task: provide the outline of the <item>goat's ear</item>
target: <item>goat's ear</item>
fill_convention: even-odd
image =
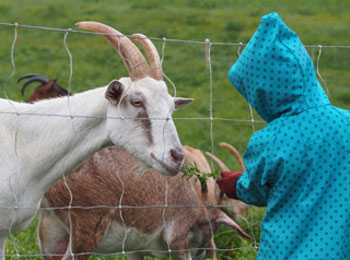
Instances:
[[[106,99],[110,101],[112,104],[117,105],[121,98],[124,88],[123,84],[119,81],[118,80],[114,80],[108,84],[108,86],[107,90],[105,94]]]
[[[235,230],[238,234],[240,236],[247,240],[252,240],[252,237],[245,233],[241,227],[234,221],[228,216],[223,212],[220,212],[220,216],[215,220],[215,223],[219,224],[223,224]]]
[[[189,104],[195,100],[191,98],[189,98],[175,97],[174,100],[175,106],[175,110],[177,110],[188,105]]]

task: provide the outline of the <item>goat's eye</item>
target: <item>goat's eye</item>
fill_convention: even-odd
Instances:
[[[133,106],[137,107],[141,107],[142,106],[142,102],[140,101],[133,101],[131,102]]]

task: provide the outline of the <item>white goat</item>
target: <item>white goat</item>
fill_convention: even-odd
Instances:
[[[151,42],[143,37],[138,39],[145,48],[150,64],[148,65],[140,50],[127,38],[111,27],[95,22],[83,22],[76,25],[80,28],[91,30],[96,32],[114,34],[106,37],[122,57],[130,77],[111,81],[107,86],[91,90],[72,96],[40,101],[33,104],[28,104],[0,99],[0,143],[0,253],[5,260],[4,250],[6,239],[11,233],[25,228],[35,215],[40,204],[44,192],[55,182],[64,175],[69,173],[94,153],[100,149],[114,144],[122,147],[147,165],[152,166],[165,175],[174,175],[181,169],[184,155],[171,114],[173,110],[182,107],[193,100],[172,97],[168,94],[166,85],[162,78],[161,62],[159,56]],[[125,120],[117,119],[124,116]]]
[[[166,189],[165,179],[156,171],[152,169],[145,172],[141,177],[136,175],[138,162],[135,158],[119,148],[111,147],[102,150],[95,154],[78,169],[67,177],[66,181],[72,194],[72,208],[69,215],[68,209],[46,210],[41,211],[39,216],[38,233],[39,243],[45,259],[73,259],[70,255],[69,241],[71,241],[71,250],[76,260],[88,259],[93,252],[108,254],[130,250],[129,259],[142,259],[144,254],[156,257],[168,257],[168,245],[173,251],[173,255],[180,259],[202,259],[205,254],[205,248],[211,248],[212,258],[215,258],[215,245],[212,235],[222,223],[235,229],[243,238],[250,239],[237,224],[218,208],[204,206],[209,204],[217,205],[217,198],[213,192],[213,185],[203,189],[199,182],[195,183],[193,179],[187,181],[178,175],[167,179],[168,183],[168,189]],[[61,179],[47,191],[43,200],[43,207],[67,207],[71,199],[70,192]],[[185,146],[185,161],[193,163],[194,158],[198,166],[202,171],[211,170],[203,154],[198,150]],[[169,208],[162,209],[165,203],[169,204]],[[119,205],[126,206],[119,211]],[[163,220],[163,209],[165,213]]]

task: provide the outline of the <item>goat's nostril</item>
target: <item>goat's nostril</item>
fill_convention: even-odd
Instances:
[[[182,161],[184,158],[184,152],[180,150],[180,151],[178,150],[172,149],[170,150],[171,156],[175,161]]]

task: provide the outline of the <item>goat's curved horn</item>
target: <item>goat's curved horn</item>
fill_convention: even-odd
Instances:
[[[144,57],[138,48],[132,43],[130,39],[115,29],[107,25],[101,23],[89,21],[90,22],[82,22],[76,23],[76,26],[81,29],[89,30],[97,33],[112,34],[110,35],[103,35],[113,46],[118,53],[121,57],[128,71],[130,77],[133,81],[147,77],[152,75],[149,67]]]
[[[208,152],[204,153],[210,158],[219,166],[222,171],[229,171],[229,168],[218,158],[214,155]]]
[[[26,86],[33,82],[39,82],[43,84],[47,84],[50,80],[43,76],[38,74],[29,74],[20,77],[17,82],[19,82],[23,79],[28,79],[23,85],[21,91],[22,96],[24,96],[24,93]]]
[[[151,40],[144,35],[142,34],[137,33],[132,35],[131,39],[133,42],[137,42],[140,43],[144,50],[148,60],[152,75],[154,79],[159,80],[163,80],[163,74],[161,60],[159,56],[158,52]]]
[[[17,81],[18,84],[21,80],[29,78],[39,78],[43,81],[47,81],[45,83],[49,82],[50,80],[44,76],[39,74],[28,74],[21,76]]]
[[[240,154],[234,147],[229,144],[222,142],[218,144],[222,147],[224,147],[230,150],[235,157],[237,158],[240,168],[240,169],[243,173],[246,169],[244,162]]]

